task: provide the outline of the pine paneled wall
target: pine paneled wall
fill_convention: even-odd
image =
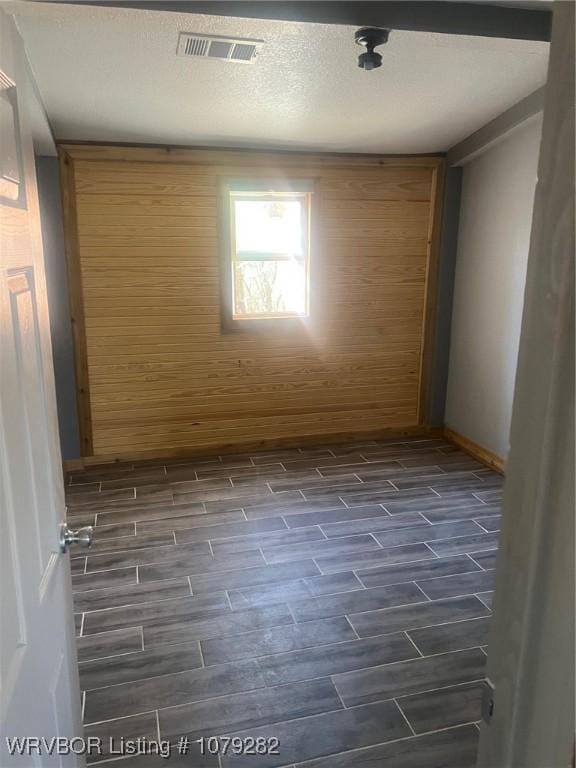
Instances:
[[[434,201],[442,167],[436,157],[392,158],[81,146],[60,147],[83,448],[84,456],[117,457],[164,455],[256,445],[278,445],[308,438],[349,437],[418,425],[421,421],[426,315],[430,313],[431,249],[434,227]],[[314,179],[311,279],[311,321],[308,326],[284,332],[224,332],[220,326],[219,179],[254,177]]]

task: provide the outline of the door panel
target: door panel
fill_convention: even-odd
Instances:
[[[0,643],[1,722],[0,763],[1,768],[43,766],[77,768],[85,763],[77,756],[30,752],[11,756],[5,737],[74,737],[82,734],[79,687],[77,678],[68,555],[59,552],[59,526],[65,515],[62,471],[58,436],[47,304],[32,142],[22,105],[30,87],[22,44],[11,19],[0,9],[0,97],[1,107],[0,168],[0,597],[1,604]]]

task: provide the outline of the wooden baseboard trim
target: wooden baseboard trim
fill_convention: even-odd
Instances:
[[[75,459],[63,460],[62,464],[63,466],[64,472],[78,471],[85,468],[85,459],[80,458]]]
[[[447,427],[444,427],[443,434],[446,439],[482,463],[499,473],[505,475],[505,460],[473,441]]]
[[[82,470],[89,467],[126,461],[142,462],[193,458],[198,456],[207,457],[251,451],[264,451],[307,446],[328,445],[332,443],[359,442],[365,440],[390,439],[406,437],[442,437],[444,430],[423,425],[416,425],[350,433],[334,433],[328,434],[237,443],[218,446],[181,448],[165,451],[149,451],[112,455],[90,456],[64,461],[63,466],[66,472]]]

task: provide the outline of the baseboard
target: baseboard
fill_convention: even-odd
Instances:
[[[482,463],[501,474],[505,474],[505,460],[473,441],[447,427],[444,427],[443,434],[446,439]]]
[[[85,463],[84,459],[80,458],[73,459],[63,460],[62,464],[65,472],[76,471],[81,470],[85,468]]]
[[[88,467],[127,461],[156,461],[193,458],[199,456],[206,457],[251,451],[278,450],[305,446],[328,445],[332,443],[359,442],[366,440],[379,440],[407,437],[441,437],[443,433],[442,428],[434,428],[423,425],[412,425],[404,427],[383,428],[368,431],[349,433],[338,433],[234,443],[218,446],[208,446],[181,448],[168,450],[152,450],[111,455],[91,456],[64,461],[63,465],[65,472],[81,470]]]

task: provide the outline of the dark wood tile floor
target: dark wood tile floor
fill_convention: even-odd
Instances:
[[[475,765],[481,692],[498,533],[502,478],[440,439],[408,439],[277,451],[164,463],[117,464],[70,474],[67,488],[70,524],[95,524],[94,546],[87,554],[76,551],[71,562],[86,733],[90,736],[163,739],[175,745],[188,736],[190,754],[183,756],[92,757],[116,768],[158,768],[165,765],[184,766],[338,768],[464,768]],[[233,735],[243,738],[276,738],[280,742],[277,755],[200,755],[196,738]]]

